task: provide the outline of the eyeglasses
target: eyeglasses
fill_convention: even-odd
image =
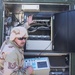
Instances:
[[[19,40],[24,40],[22,39],[26,40],[26,38],[24,37],[20,38],[17,39]]]

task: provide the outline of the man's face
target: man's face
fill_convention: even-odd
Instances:
[[[23,47],[24,46],[26,42],[26,38],[24,37],[20,38],[15,38],[15,40],[14,40],[19,47]]]

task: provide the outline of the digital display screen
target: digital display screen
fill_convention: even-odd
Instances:
[[[43,61],[45,62],[37,62],[37,64],[38,68],[42,68],[47,67],[47,62]]]

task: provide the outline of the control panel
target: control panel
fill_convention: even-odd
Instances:
[[[49,75],[50,69],[50,63],[48,57],[41,57],[37,58],[28,58],[24,60],[24,66],[32,66],[34,70],[34,73],[37,75]]]

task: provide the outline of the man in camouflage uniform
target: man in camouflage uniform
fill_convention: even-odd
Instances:
[[[11,31],[10,37],[8,41],[7,39],[2,45],[0,53],[0,61],[1,59],[0,64],[0,75],[29,75],[33,74],[33,68],[30,66],[23,67],[24,61],[24,51],[23,47],[26,42],[27,38],[28,38],[28,34],[26,29],[24,28],[26,27],[17,26],[19,27],[14,27]]]

